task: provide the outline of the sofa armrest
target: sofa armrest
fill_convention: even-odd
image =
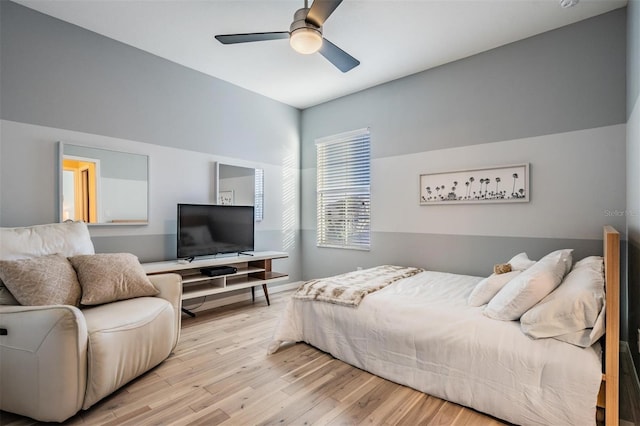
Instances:
[[[82,406],[86,389],[87,349],[87,329],[84,317],[79,308],[63,305],[54,306],[0,306],[0,327],[3,331],[0,336],[0,381],[2,388],[0,399],[0,409],[19,414],[43,421],[62,421],[74,415]]]
[[[181,325],[182,289],[182,279],[179,274],[171,273],[166,274],[150,275],[149,278],[153,284],[160,292],[157,296],[169,301],[172,305],[176,316],[173,348],[177,345],[178,340],[180,336]]]

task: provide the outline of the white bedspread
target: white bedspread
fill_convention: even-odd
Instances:
[[[595,425],[595,406],[601,378],[600,345],[585,349],[552,339],[532,340],[521,332],[518,322],[503,322],[484,317],[481,308],[467,306],[466,298],[481,278],[428,271],[399,281],[365,297],[357,309],[332,304],[290,299],[268,350],[272,353],[278,350],[280,343],[288,341],[304,341],[352,365],[382,377],[438,397],[470,407],[516,424],[575,425]]]

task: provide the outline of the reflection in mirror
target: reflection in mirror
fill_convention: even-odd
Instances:
[[[246,205],[255,206],[255,221],[261,221],[263,217],[264,183],[264,173],[263,169],[257,169],[232,165],[217,163],[216,167],[217,175],[217,191],[216,198],[218,204],[229,205]]]
[[[68,144],[59,142],[60,162],[59,166],[60,174],[60,221],[73,220],[82,220],[89,224],[146,224],[148,220],[148,156]]]

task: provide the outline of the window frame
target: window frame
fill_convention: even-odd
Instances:
[[[371,144],[369,127],[316,139],[316,218],[317,222],[316,239],[317,247],[349,249],[369,251],[371,247]],[[333,208],[334,213],[329,212]]]

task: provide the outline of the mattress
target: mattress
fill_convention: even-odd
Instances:
[[[357,308],[292,298],[288,303],[277,327],[269,351],[276,352],[282,342],[305,342],[345,362],[379,376],[437,397],[469,407],[516,424],[531,425],[595,425],[596,400],[601,380],[601,349],[598,343],[588,348],[582,348],[552,339],[533,340],[522,333],[518,321],[499,321],[483,316],[481,307],[471,307],[465,302],[471,291],[482,278],[455,274],[428,271],[396,282],[365,297]]]

